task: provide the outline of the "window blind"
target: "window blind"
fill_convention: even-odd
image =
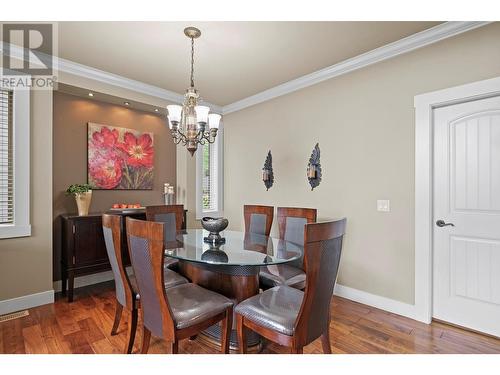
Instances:
[[[217,193],[218,187],[217,188],[218,179],[217,175],[218,171],[218,142],[203,146],[202,182],[203,211],[218,211]]]
[[[13,92],[8,90],[0,89],[0,224],[12,224],[14,220],[13,193],[13,106]]]

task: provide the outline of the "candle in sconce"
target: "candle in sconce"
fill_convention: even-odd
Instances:
[[[307,174],[308,178],[312,179],[316,178],[316,169],[314,165],[309,165],[309,166],[307,170]]]
[[[264,169],[263,172],[263,181],[268,181],[269,179],[269,171],[266,169]]]
[[[164,185],[164,194],[167,194],[168,193],[169,185],[170,184],[166,183]]]

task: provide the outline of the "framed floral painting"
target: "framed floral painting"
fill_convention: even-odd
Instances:
[[[127,190],[131,189],[138,190],[153,188],[153,164],[154,156],[153,133],[141,132],[135,130],[92,123],[88,123],[88,182],[96,189],[122,189]]]

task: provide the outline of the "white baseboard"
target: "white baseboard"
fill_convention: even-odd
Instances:
[[[74,284],[74,289],[103,282],[112,280],[114,279],[112,271],[106,271],[104,272],[77,277],[75,277]],[[53,282],[54,292],[61,292],[62,288],[62,284],[61,280]]]
[[[49,290],[42,292],[33,294],[19,297],[11,299],[0,301],[0,315],[2,315],[18,311],[52,303],[54,302],[54,290]]]
[[[86,286],[100,283],[108,281],[115,279],[111,270],[108,271],[104,271],[99,273],[75,277],[74,284],[74,289]],[[53,282],[53,287],[55,292],[61,292],[62,288],[62,282],[60,280]],[[126,269],[129,276],[133,272],[131,267],[127,267]]]
[[[338,284],[336,284],[334,291],[334,295],[338,296],[357,302],[406,317],[419,321],[422,321],[416,311],[415,305],[409,304],[388,298],[376,295],[349,287]]]

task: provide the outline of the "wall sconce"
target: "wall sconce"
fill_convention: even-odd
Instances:
[[[320,160],[320,152],[319,143],[317,143],[314,148],[311,155],[307,169],[307,176],[309,183],[311,186],[311,191],[320,184],[322,175]]]
[[[274,181],[274,177],[272,165],[272,155],[270,150],[269,150],[267,155],[263,169],[262,178],[263,182],[266,187],[266,191],[273,186]]]

